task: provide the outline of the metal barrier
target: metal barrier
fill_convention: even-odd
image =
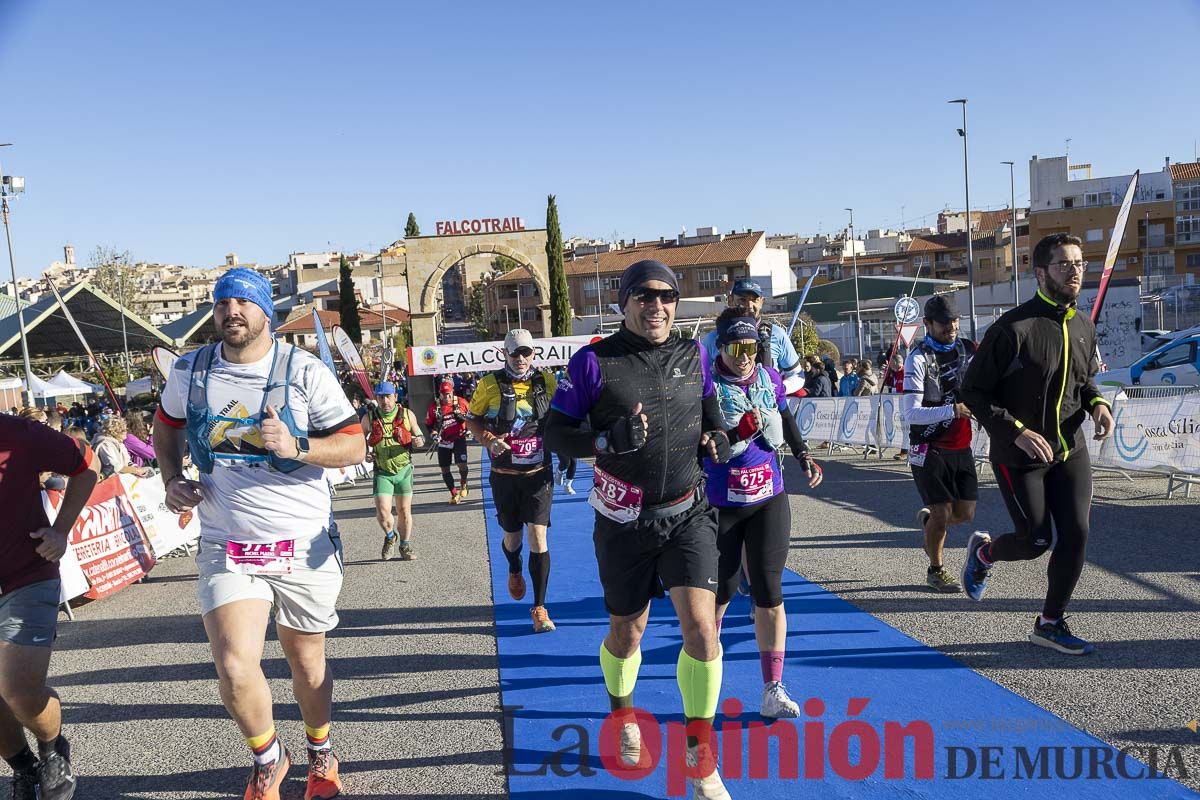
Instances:
[[[1134,400],[1171,398],[1189,395],[1200,391],[1200,386],[1188,385],[1154,385],[1150,386],[1130,385],[1121,388],[1129,400]]]

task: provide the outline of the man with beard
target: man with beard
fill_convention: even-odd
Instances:
[[[806,368],[784,328],[760,319],[764,302],[764,293],[760,283],[750,278],[741,278],[735,281],[728,297],[728,306],[738,310],[741,316],[752,317],[757,321],[759,347],[757,359],[758,363],[777,370],[785,379]],[[706,352],[711,356],[719,351],[716,330],[707,333],[703,341]]]
[[[924,549],[929,559],[925,583],[936,591],[947,593],[961,592],[961,586],[945,568],[943,561],[945,539],[950,525],[967,522],[974,518],[977,496],[977,476],[974,459],[970,411],[960,400],[961,383],[976,349],[974,342],[959,338],[959,314],[952,294],[932,296],[924,306],[925,337],[910,350],[903,372],[902,417],[910,425],[908,461],[924,506],[917,515],[924,532]]]
[[[270,613],[274,605],[277,634],[292,674],[293,689],[305,727],[309,764],[306,800],[335,797],[341,790],[337,760],[331,749],[332,676],[326,665],[325,634],[337,625],[336,603],[343,577],[340,539],[334,522],[324,470],[362,463],[367,447],[356,415],[332,372],[312,354],[274,339],[269,325],[273,310],[269,281],[252,270],[237,267],[223,274],[214,287],[214,322],[222,340],[180,358],[169,375],[155,421],[154,444],[166,490],[166,506],[177,513],[199,506],[201,533],[197,562],[199,602],[219,681],[221,699],[251,748],[254,762],[244,800],[277,800],[292,757],[276,736],[270,690],[260,665]],[[198,483],[181,475],[185,444],[200,475]]]
[[[962,385],[962,400],[990,434],[990,458],[1016,531],[991,540],[987,533],[976,531],[969,540],[962,578],[963,588],[973,600],[981,600],[992,568],[998,562],[1036,559],[1053,547],[1048,566],[1048,590],[1043,608],[1028,637],[1033,643],[1077,656],[1092,653],[1094,646],[1070,633],[1064,613],[1083,568],[1092,493],[1091,465],[1082,427],[1086,417],[1091,416],[1097,441],[1112,436],[1114,423],[1110,408],[1093,381],[1097,370],[1095,326],[1086,315],[1077,313],[1076,303],[1087,264],[1082,258],[1080,238],[1058,232],[1041,239],[1031,255],[1039,288],[1034,298],[1004,314],[987,332]]]
[[[711,731],[723,674],[715,611],[718,580],[717,513],[704,495],[700,455],[722,464],[729,460],[730,444],[711,374],[711,360],[697,342],[674,335],[671,330],[680,293],[674,271],[658,261],[644,260],[629,266],[622,275],[618,295],[625,321],[616,333],[577,351],[568,364],[567,377],[554,397],[545,440],[550,450],[575,458],[596,457],[590,504],[596,511],[593,541],[611,627],[600,648],[600,662],[613,714],[620,733],[620,761],[631,768],[645,760],[639,730],[631,711],[651,599],[666,589],[679,619],[683,645],[677,661],[677,680],[688,724],[686,771],[695,798],[729,798],[717,769]]]

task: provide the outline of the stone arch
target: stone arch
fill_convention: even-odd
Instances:
[[[529,272],[539,291],[538,308],[547,306],[549,302],[549,289],[544,277],[530,259],[521,252],[503,244],[487,243],[480,243],[466,246],[446,255],[440,261],[424,283],[421,291],[419,313],[434,313],[438,311],[436,307],[436,297],[445,273],[452,267],[469,257],[481,254],[489,254],[502,255],[515,261]]]

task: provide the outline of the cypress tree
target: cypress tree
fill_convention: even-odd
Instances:
[[[571,305],[568,285],[565,274],[562,240],[555,195],[548,195],[546,224],[547,234],[546,254],[548,262],[551,315],[551,335],[556,336],[571,336],[573,312]]]

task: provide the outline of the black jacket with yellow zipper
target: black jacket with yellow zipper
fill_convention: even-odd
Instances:
[[[1025,466],[1037,463],[1013,443],[1023,427],[1041,434],[1053,449],[1056,461],[1063,461],[1072,454],[1087,449],[1082,426],[1096,403],[1106,403],[1093,379],[1097,371],[1095,326],[1085,314],[1078,313],[1074,305],[1063,308],[1040,291],[1030,300],[1006,313],[989,328],[964,378],[960,397],[990,436],[990,461],[1011,466]]]

